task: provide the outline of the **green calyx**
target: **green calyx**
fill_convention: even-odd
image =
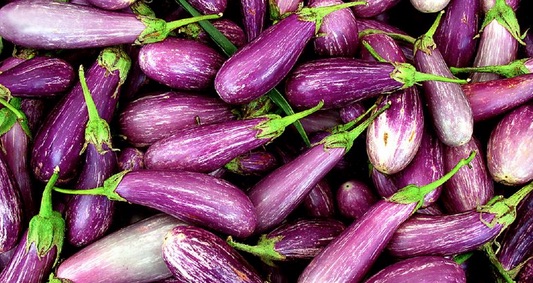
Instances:
[[[236,242],[232,238],[230,235],[227,239],[227,243],[234,248],[254,255],[259,257],[262,261],[271,266],[274,266],[274,261],[282,261],[286,259],[285,256],[276,251],[275,245],[284,237],[280,236],[269,238],[264,234],[262,234],[256,246],[252,246]]]
[[[127,202],[127,200],[122,197],[117,193],[115,191],[125,175],[131,171],[125,170],[114,175],[105,180],[103,185],[104,186],[90,189],[73,190],[69,189],[65,189],[54,187],[53,189],[58,192],[66,194],[83,195],[92,195],[105,196],[109,199],[113,201],[120,201]]]
[[[242,119],[258,117],[265,115],[271,112],[274,106],[273,102],[269,96],[262,96],[246,104],[241,107],[240,115]]]
[[[163,41],[168,36],[170,32],[180,27],[193,23],[205,20],[218,19],[223,15],[221,14],[215,14],[211,15],[204,15],[168,22],[158,18],[142,16],[138,16],[138,18],[146,27],[136,40],[134,44],[145,44]]]
[[[496,0],[494,5],[486,14],[483,22],[481,26],[480,33],[482,32],[484,28],[494,20],[495,20],[509,32],[520,44],[525,45],[527,44],[523,40],[527,32],[527,31],[520,35],[520,27],[514,11],[506,2],[505,0]]]
[[[314,8],[306,7],[302,8],[297,14],[299,19],[303,21],[310,21],[316,23],[315,34],[317,34],[323,21],[324,17],[333,12],[342,9],[354,6],[361,5],[365,5],[368,3],[364,1],[358,1],[354,2],[350,2],[336,5],[320,7],[312,7]]]
[[[402,84],[403,84],[402,88],[407,88],[413,86],[418,83],[426,81],[436,81],[453,83],[464,84],[468,83],[469,79],[464,79],[450,78],[432,74],[419,72],[414,66],[408,63],[403,63],[393,62],[392,65],[396,68],[391,72],[390,77],[395,80]]]
[[[269,0],[269,19],[274,23],[275,23],[281,20],[289,15],[293,13],[294,12],[285,12],[282,15],[278,5],[275,0]],[[298,3],[298,7],[295,12],[297,13],[299,11],[303,8],[304,4],[303,2]]]
[[[15,47],[12,53],[12,56],[21,59],[28,60],[34,58],[37,54],[38,53],[37,50],[29,48],[19,48]]]
[[[127,77],[127,75],[131,67],[131,59],[121,47],[108,47],[101,51],[97,59],[98,64],[106,69],[108,73],[113,74],[116,70],[120,79],[114,93],[114,97],[118,96],[119,89],[124,83]]]
[[[461,68],[455,67],[450,67],[451,72],[455,75],[457,74],[464,73],[480,72],[481,73],[493,73],[509,78],[531,73],[531,71],[527,68],[525,64],[531,58],[525,58],[523,59],[516,60],[508,64],[504,65],[497,65],[474,67],[465,67]]]
[[[14,97],[10,97],[10,93],[8,89],[0,85],[0,97],[4,97],[3,94],[7,92],[6,96],[8,97],[7,100],[3,98],[0,98],[0,105],[5,106],[0,109],[0,136],[7,132],[17,123],[19,124],[26,135],[31,138],[32,137],[27,118],[25,114],[21,109],[21,99]]]
[[[134,3],[130,5],[130,9],[133,10],[131,11],[137,15],[149,17],[154,17],[155,19],[156,15],[155,12],[143,1],[135,1]]]
[[[56,167],[53,174],[47,183],[43,192],[40,209],[39,213],[30,220],[27,236],[26,251],[27,253],[33,243],[34,244],[39,258],[44,256],[55,246],[57,250],[55,262],[57,262],[63,246],[65,227],[65,222],[60,213],[52,209],[52,194],[53,188],[58,178],[59,168]]]
[[[268,114],[260,116],[257,118],[264,117],[268,119],[255,127],[259,132],[256,136],[256,138],[261,139],[273,139],[281,135],[284,131],[286,127],[292,124],[296,121],[309,115],[319,110],[323,105],[322,100],[318,105],[312,108],[290,115],[284,117],[274,114]]]
[[[427,54],[431,54],[431,53],[436,47],[436,45],[433,39],[433,36],[439,24],[441,19],[444,12],[444,10],[442,10],[438,15],[436,19],[433,23],[429,30],[423,35],[418,38],[417,39],[414,44],[414,54],[416,54],[416,52],[421,51]]]
[[[465,159],[461,159],[452,169],[441,178],[431,183],[421,187],[414,185],[409,185],[400,189],[394,194],[388,198],[388,201],[402,204],[406,204],[417,203],[415,211],[423,205],[424,200],[425,196],[436,189],[442,185],[454,175],[463,167],[469,164],[475,156],[477,152],[472,151],[469,156]]]
[[[201,26],[197,23],[192,23],[177,29],[178,33],[182,33],[183,34],[188,38],[193,39],[197,39],[203,30]]]

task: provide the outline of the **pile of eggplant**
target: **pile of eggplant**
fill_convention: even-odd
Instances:
[[[19,283],[247,282],[298,283],[382,282],[533,283],[533,67],[532,2],[516,0],[269,0],[69,0],[0,0],[0,282]]]

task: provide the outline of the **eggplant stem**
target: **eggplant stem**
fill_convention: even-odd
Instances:
[[[516,282],[508,272],[503,267],[497,258],[496,253],[493,249],[492,247],[492,243],[490,242],[484,245],[483,245],[482,249],[493,266],[507,283],[516,283]]]
[[[450,71],[454,74],[479,72],[480,73],[493,73],[509,78],[527,74],[529,74],[532,72],[526,67],[525,63],[531,58],[525,58],[523,59],[516,60],[508,64],[502,65],[494,65],[475,67],[450,67]]]
[[[297,12],[298,18],[303,21],[308,21],[315,22],[315,35],[319,32],[320,27],[322,24],[324,17],[331,13],[341,9],[348,8],[353,6],[362,5],[367,5],[367,2],[363,1],[353,1],[355,2],[350,2],[334,5],[318,7],[306,7]]]
[[[114,191],[109,189],[105,186],[101,187],[99,187],[88,189],[75,189],[77,190],[70,189],[66,189],[55,187],[53,187],[54,190],[61,193],[65,194],[80,195],[84,195],[105,196],[111,200],[126,201],[115,192]]]
[[[53,215],[52,198],[52,194],[55,184],[57,181],[59,177],[59,168],[57,165],[54,169],[53,173],[49,180],[45,186],[44,190],[42,195],[40,208],[39,213],[40,216],[47,217]]]
[[[414,44],[414,54],[416,54],[416,52],[421,51],[427,54],[431,54],[432,52],[436,47],[436,45],[433,38],[434,33],[435,33],[444,12],[444,10],[442,10],[437,16],[437,17],[427,32],[419,37],[417,39]]]
[[[367,49],[374,59],[375,59],[380,62],[387,62],[387,60],[385,59],[380,55],[375,50],[367,41],[363,40],[361,41],[362,45]]]
[[[348,131],[351,129],[365,117],[369,114],[376,109],[379,103],[375,103],[368,109],[362,114],[355,119],[344,124],[334,127],[331,131],[332,134]]]
[[[444,13],[444,10],[441,10],[438,14],[434,22],[433,22],[431,26],[425,34],[425,36],[431,37],[431,39],[434,35],[440,23],[442,17]]]
[[[375,29],[366,29],[360,32],[359,32],[358,36],[359,38],[363,38],[365,36],[375,34],[384,34],[396,40],[399,40],[407,43],[414,44],[416,40],[414,37],[408,35],[397,33],[386,32],[381,30]]]
[[[275,244],[281,240],[284,236],[279,236],[271,238],[267,238],[264,233],[260,238],[257,245],[253,246],[237,242],[236,243],[230,235],[226,241],[230,246],[234,248],[254,255],[259,257],[262,261],[271,266],[275,266],[274,265],[273,261],[281,261],[287,258],[275,250]]]
[[[527,29],[521,36],[520,31],[520,26],[518,20],[517,20],[515,11],[507,4],[505,0],[496,0],[493,7],[485,14],[484,20],[481,26],[480,34],[486,26],[495,20],[511,34],[520,44],[525,46],[527,44],[522,40],[526,37]],[[475,37],[479,37],[479,33],[478,35]]]
[[[415,74],[415,82],[431,81],[450,82],[450,83],[467,84],[469,81],[469,79],[465,79],[451,78],[446,77],[428,73],[418,72],[418,70]]]
[[[167,25],[168,31],[171,31],[186,25],[193,23],[200,22],[198,21],[217,19],[221,17],[222,17],[222,13],[218,13],[220,14],[213,14],[196,16],[189,18],[182,19],[169,22],[167,22]]]

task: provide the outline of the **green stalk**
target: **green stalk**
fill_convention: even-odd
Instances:
[[[473,253],[474,252],[467,252],[469,253],[465,253],[453,256],[453,261],[459,265],[463,264],[465,262],[472,257]]]
[[[416,40],[415,38],[408,35],[403,34],[386,32],[381,30],[375,29],[366,29],[358,33],[359,38],[362,38],[367,35],[376,34],[384,34],[396,40],[402,41],[407,43],[414,44]]]
[[[379,62],[387,62],[387,60],[385,59],[375,51],[375,50],[367,41],[363,40],[361,42],[362,44],[369,52],[373,57],[375,59]]]
[[[495,253],[491,243],[486,243],[482,248],[491,263],[493,268],[495,268],[498,273],[504,281],[504,282],[509,283],[516,283],[516,282],[510,274],[503,267],[497,258],[496,253]]]
[[[484,28],[494,20],[495,20],[509,32],[520,44],[525,45],[527,44],[522,40],[525,38],[527,31],[520,35],[520,27],[514,11],[506,2],[505,0],[496,0],[494,5],[486,14],[483,22],[481,26],[480,33],[482,32]]]
[[[376,109],[378,104],[381,99],[377,99],[379,100],[374,104],[362,114],[355,119],[344,124],[340,125],[337,126],[332,129],[331,128],[331,133],[334,134],[349,131],[357,124],[361,121],[369,114]],[[390,107],[390,105],[385,105],[386,108]],[[383,110],[382,112],[386,109],[381,109]]]
[[[408,63],[398,63],[394,62],[392,63],[395,68],[391,74],[391,78],[403,84],[402,88],[406,88],[411,87],[418,83],[426,81],[436,81],[453,83],[464,84],[468,83],[470,81],[467,79],[450,78],[434,74],[424,73],[417,71],[415,67]]]
[[[444,10],[442,10],[437,16],[435,20],[432,25],[426,33],[418,38],[417,39],[414,44],[414,55],[419,50],[427,54],[431,54],[432,50],[436,49],[436,45],[433,39],[433,36],[437,29],[441,19],[444,12]]]
[[[130,171],[126,170],[118,173],[112,176],[105,180],[103,186],[89,189],[82,189],[76,190],[59,188],[57,187],[52,187],[55,191],[66,194],[81,195],[88,195],[105,196],[109,199],[115,201],[121,201],[126,202],[127,200],[123,198],[117,193],[115,191],[125,175]]]
[[[21,104],[21,99],[19,98],[11,97],[9,102],[0,97],[0,104],[5,107],[0,110],[0,134],[3,134],[10,130],[14,125],[14,124],[18,122],[25,134],[30,138],[32,138],[31,131],[29,127],[27,118],[24,112],[20,110]],[[2,87],[0,84],[0,93]]]
[[[303,21],[310,21],[316,23],[315,30],[315,34],[317,34],[323,21],[324,17],[333,12],[342,9],[352,7],[358,5],[365,5],[368,3],[364,1],[356,1],[354,2],[349,2],[335,5],[319,7],[312,7],[314,8],[306,7],[302,8],[297,14],[299,19]]]
[[[463,68],[455,67],[450,67],[451,72],[455,75],[462,73],[471,73],[475,72],[484,73],[494,73],[505,77],[510,78],[526,74],[530,74],[532,72],[524,64],[531,58],[525,58],[523,59],[516,60],[508,64],[504,65],[497,65],[474,67],[461,67]]]
[[[283,236],[279,236],[271,238],[267,238],[266,234],[262,234],[257,244],[253,246],[237,242],[236,243],[230,235],[227,239],[227,243],[232,247],[238,250],[246,252],[254,255],[259,257],[262,261],[271,266],[274,266],[274,261],[282,261],[286,259],[286,256],[283,255],[276,251],[275,245],[283,238]]]

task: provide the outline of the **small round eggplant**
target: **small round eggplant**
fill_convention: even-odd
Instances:
[[[371,190],[369,186],[362,182],[356,179],[347,181],[340,185],[336,193],[336,199],[338,208],[341,215],[350,219],[356,220],[363,216],[378,200]]]

